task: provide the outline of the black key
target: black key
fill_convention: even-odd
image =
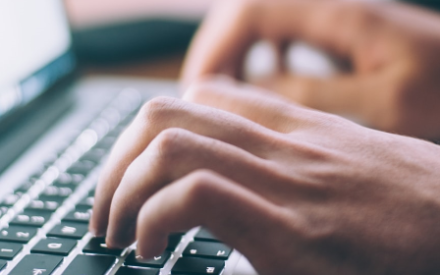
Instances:
[[[183,256],[190,257],[197,257],[210,258],[222,260],[227,260],[232,252],[232,249],[225,245],[221,243],[207,242],[194,242],[190,242],[183,252]]]
[[[76,239],[82,239],[84,235],[88,232],[88,226],[85,224],[75,223],[63,222],[63,223],[56,225],[53,229],[48,232],[47,236],[54,237],[58,237]]]
[[[107,153],[108,151],[103,149],[95,148],[87,152],[82,158],[81,156],[81,160],[88,160],[97,163],[99,163],[102,159]]]
[[[80,174],[76,174],[62,173],[58,178],[52,185],[54,186],[63,187],[69,187],[74,189],[77,186],[84,180],[85,176]]]
[[[88,223],[90,219],[92,212],[92,210],[90,209],[86,210],[77,209],[70,211],[63,219],[63,221],[77,222],[82,223]]]
[[[112,256],[96,255],[78,255],[70,264],[67,268],[63,273],[63,275],[102,275],[106,274],[109,269],[115,264],[116,257]]]
[[[43,210],[53,212],[57,210],[61,204],[61,202],[49,199],[50,200],[43,200],[37,199],[30,202],[26,209],[35,210]]]
[[[23,246],[22,244],[12,243],[4,242],[0,242],[0,258],[2,259],[11,260],[22,250]]]
[[[26,274],[41,275],[48,275],[52,273],[61,263],[63,261],[63,257],[58,256],[46,255],[40,255],[33,254],[29,255],[26,255],[8,275],[22,275]]]
[[[33,185],[35,182],[35,180],[29,180],[25,182],[16,189],[14,193],[21,195],[29,191],[29,190]]]
[[[111,148],[116,141],[117,140],[117,136],[105,136],[96,146],[95,144],[95,148],[102,149],[106,150],[111,149]]]
[[[94,196],[88,196],[84,198],[76,205],[77,209],[83,209],[92,208],[94,203]]]
[[[10,207],[12,206],[19,200],[21,196],[18,194],[9,194],[2,200],[1,205],[4,206]]]
[[[220,240],[218,240],[218,238],[211,234],[207,229],[203,228],[201,228],[195,236],[194,239],[197,241],[201,241],[216,242],[220,242]]]
[[[99,237],[95,238],[92,238],[87,245],[83,248],[83,252],[88,253],[102,254],[109,255],[117,255],[117,256],[121,255],[121,254],[123,250],[119,249],[108,249],[104,237]]]
[[[75,191],[68,187],[49,186],[42,192],[41,196],[49,197],[62,198],[66,198],[70,196],[73,192],[73,191]]]
[[[7,261],[3,260],[0,260],[0,270],[3,270],[7,265]]]
[[[136,256],[135,251],[132,251],[128,257],[127,258],[125,262],[126,265],[135,266],[151,267],[156,268],[162,268],[170,257],[171,253],[167,251],[165,251],[162,255],[155,257],[151,259],[143,259],[138,256],[139,257]]]
[[[60,205],[69,197],[55,196],[40,195],[38,198],[38,200],[45,201],[49,201],[58,203]]]
[[[53,238],[46,238],[48,239],[43,239],[38,242],[31,250],[31,253],[54,254],[57,255],[67,256],[74,247],[76,246],[77,242],[74,240],[65,239]]]
[[[172,269],[170,274],[182,274],[201,275],[208,274],[219,275],[225,267],[225,263],[224,261],[208,259],[196,258],[187,257],[189,258],[180,258],[176,263]]]
[[[121,267],[117,272],[115,275],[159,275],[159,271],[160,272],[158,269],[144,269],[125,267]]]
[[[48,211],[36,210],[26,210],[21,213],[20,213],[9,223],[12,225],[18,225],[27,226],[40,227],[44,225],[49,219],[52,213]]]
[[[47,169],[43,166],[40,166],[29,178],[34,181],[39,179],[42,175]]]
[[[168,238],[168,242],[166,250],[169,251],[175,251],[177,247],[181,241],[182,238],[185,233],[172,233],[174,234],[170,234],[170,235]]]
[[[10,241],[15,242],[26,243],[35,236],[37,230],[38,229],[29,227],[13,226],[8,227],[10,228],[5,228],[0,231],[0,240],[5,241]]]
[[[89,160],[80,160],[76,162],[67,170],[67,173],[78,174],[87,175],[96,165],[96,163]]]

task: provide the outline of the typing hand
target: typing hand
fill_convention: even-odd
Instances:
[[[262,39],[271,41],[278,50],[279,59],[282,60],[288,44],[297,40],[303,40],[328,52],[349,65],[349,69],[330,78],[317,78],[293,75],[282,66],[274,75],[264,79],[259,79],[255,82],[294,101],[307,106],[329,112],[348,115],[372,127],[393,132],[427,138],[440,138],[440,128],[438,123],[440,116],[440,53],[440,16],[434,13],[397,3],[384,3],[372,1],[283,0],[255,1],[222,1],[214,7],[196,37],[190,50],[183,73],[184,81],[188,83],[207,75],[216,74],[226,74],[240,79],[246,52],[253,43]]]
[[[115,146],[98,185],[90,229],[98,235],[107,235],[108,247],[124,247],[138,240],[138,253],[147,259],[160,253],[165,247],[168,233],[186,230],[199,225],[205,226],[225,243],[237,249],[248,257],[260,274],[438,274],[440,270],[438,258],[440,245],[440,202],[439,169],[440,149],[436,145],[420,140],[370,130],[338,117],[303,108],[276,98],[258,89],[226,81],[217,80],[196,85],[185,96],[187,101],[169,98],[155,98],[144,106],[133,123],[123,134]]]

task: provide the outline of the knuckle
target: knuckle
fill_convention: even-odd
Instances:
[[[200,205],[206,205],[206,203],[212,196],[215,192],[215,179],[216,177],[214,173],[208,170],[197,170],[189,175],[190,179],[189,184],[185,188],[185,194],[184,196],[188,204],[196,208],[200,207]]]
[[[177,99],[161,96],[163,97],[157,97],[149,101],[142,106],[139,112],[139,118],[149,121],[155,121],[158,119],[164,118],[162,117],[168,115],[176,108],[175,104],[176,106]]]
[[[187,147],[186,146],[190,140],[188,137],[188,132],[185,130],[177,128],[170,128],[161,132],[156,138],[155,144],[157,148],[158,154],[160,158],[165,160],[174,159],[183,153]]]

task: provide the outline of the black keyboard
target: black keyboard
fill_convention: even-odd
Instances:
[[[67,147],[56,153],[12,193],[4,197],[0,202],[0,274],[35,275],[63,274],[68,275],[102,275],[107,274],[128,275],[189,274],[222,274],[233,250],[222,243],[205,229],[194,229],[188,232],[170,234],[166,251],[152,259],[142,259],[135,256],[135,245],[122,250],[108,249],[103,238],[95,238],[87,231],[94,201],[94,189],[101,164],[119,135],[133,119],[142,102],[140,95],[134,91],[126,91],[117,96]]]

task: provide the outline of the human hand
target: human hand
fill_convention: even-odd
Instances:
[[[97,187],[91,230],[99,235],[107,234],[108,247],[124,247],[137,240],[137,252],[145,258],[160,254],[165,247],[168,234],[201,225],[205,226],[223,241],[242,252],[261,274],[438,274],[440,270],[438,258],[440,247],[440,201],[439,168],[440,150],[436,145],[420,140],[370,130],[341,118],[296,106],[249,86],[220,81],[194,86],[186,95],[186,100],[212,106],[208,107],[170,98],[156,98],[146,104],[130,127],[121,136],[114,148]],[[237,115],[218,109],[224,109]]]
[[[249,48],[258,40],[270,40],[278,50],[279,59],[282,59],[287,44],[301,39],[328,52],[350,66],[350,70],[325,79],[293,75],[281,66],[275,74],[265,79],[259,79],[254,83],[275,91],[298,103],[323,111],[351,116],[366,125],[383,130],[426,138],[440,138],[440,53],[440,15],[399,3],[384,3],[376,1],[312,0],[275,0],[271,1],[257,0],[249,1],[221,1],[219,5],[214,7],[199,31],[189,52],[183,72],[183,81],[189,83],[210,74],[226,74],[240,79],[242,74],[243,61]]]

